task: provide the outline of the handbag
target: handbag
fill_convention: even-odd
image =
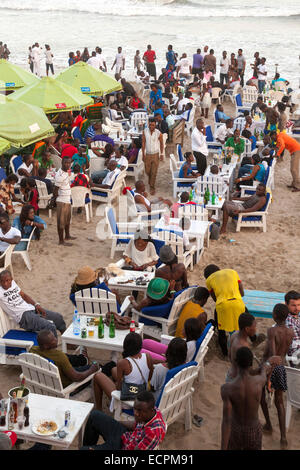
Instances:
[[[147,383],[145,380],[140,368],[135,360],[132,357],[132,359],[136,365],[144,381],[144,383],[140,384],[131,383],[127,383],[123,380],[121,387],[121,392],[120,399],[123,400],[134,400],[138,394],[139,393],[143,391],[146,391],[147,387]]]

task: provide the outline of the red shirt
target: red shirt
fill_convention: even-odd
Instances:
[[[147,50],[144,54],[143,58],[144,57],[146,57],[147,61],[147,63],[154,63],[155,55],[155,51],[153,50]]]
[[[83,117],[80,115],[78,115],[74,120],[72,126],[73,127],[78,127],[81,123],[83,121]]]
[[[156,448],[163,440],[166,432],[166,426],[161,414],[161,413],[157,408],[156,413],[152,419],[148,422],[144,424],[140,423],[136,423],[134,430],[131,432],[126,432],[121,436],[122,442],[122,450],[134,450],[137,446],[139,450],[152,450]]]

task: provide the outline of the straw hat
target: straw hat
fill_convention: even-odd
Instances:
[[[147,296],[155,300],[159,300],[165,297],[169,289],[170,284],[168,280],[160,278],[153,278],[149,283],[147,290]]]
[[[75,279],[75,283],[81,285],[85,285],[89,284],[93,282],[98,278],[97,274],[92,268],[88,266],[83,266],[85,267],[80,268],[78,272],[77,276]]]

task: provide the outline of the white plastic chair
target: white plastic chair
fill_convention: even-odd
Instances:
[[[15,245],[12,244],[7,247],[7,248],[2,254],[0,257],[0,264],[2,264],[2,260],[4,260],[3,263],[3,267],[0,268],[0,272],[5,270],[7,269],[11,270],[10,271],[13,278],[13,271],[11,258]]]
[[[133,176],[135,179],[136,182],[143,174],[144,172],[144,165],[142,151],[140,148],[137,158],[136,163],[132,163],[128,164],[127,173],[127,177]]]
[[[71,215],[72,217],[73,208],[80,208],[84,207],[85,209],[86,216],[86,220],[88,223],[93,216],[92,209],[92,202],[91,193],[89,189],[85,187],[77,186],[71,188],[71,201],[72,199],[71,208]],[[88,202],[85,201],[88,196]]]
[[[109,233],[109,237],[112,241],[111,252],[111,258],[113,258],[116,251],[120,251],[124,252],[125,249],[130,240],[134,238],[134,234],[138,228],[141,228],[141,224],[132,222],[121,223],[117,223],[114,211],[112,207],[105,207],[105,217],[108,228]],[[96,228],[96,235],[102,240],[102,234],[97,234],[98,226],[100,231],[102,227],[102,221],[100,221]]]
[[[112,292],[103,289],[95,288],[87,288],[76,292],[75,295],[76,308],[79,314],[94,317],[104,316],[108,312],[116,312],[118,311],[116,295]],[[128,302],[124,302],[120,308],[121,310],[120,314],[123,315],[125,308],[123,308],[128,306]]]
[[[18,355],[23,352],[27,351],[28,352],[34,344],[32,337],[32,333],[20,329],[19,325],[15,322],[0,308],[0,364],[13,365],[18,364]],[[8,350],[5,348],[14,348]]]
[[[196,362],[191,362],[168,371],[172,374],[172,378],[165,382],[160,396],[156,402],[156,407],[158,407],[168,428],[171,423],[178,421],[178,417],[185,416],[185,430],[188,431],[192,428],[192,396],[194,392],[193,384],[198,375],[198,368]],[[124,413],[122,413],[122,408],[133,408],[134,401],[120,401],[120,391],[114,390],[111,395],[114,400],[114,406],[115,412],[113,417],[117,420],[132,420],[134,417]]]
[[[211,90],[211,99],[213,100],[217,100],[217,104],[220,104],[222,100],[223,96],[223,92],[221,88],[217,87],[213,87]]]
[[[151,212],[145,211],[147,210],[141,212],[137,210],[135,201],[134,196],[128,189],[126,193],[127,198],[127,202],[128,216],[133,222],[138,223],[144,226],[153,227],[158,221],[162,214],[166,212],[166,209],[160,208],[151,210]]]
[[[202,206],[198,204],[184,204],[178,208],[178,218],[186,217],[190,219],[190,220],[207,221],[208,219],[208,211]]]
[[[226,96],[229,97],[233,104],[235,103],[234,96],[238,93],[240,86],[240,85],[238,82],[233,88],[225,89],[225,91],[223,95],[224,99],[225,99]]]
[[[195,114],[195,107],[193,107],[190,112],[189,119],[189,120],[185,122],[185,130],[190,138],[193,129],[193,125]]]
[[[173,233],[167,230],[163,230],[161,231],[156,231],[151,234],[151,238],[160,240],[164,241],[166,245],[170,245],[173,251],[177,257],[179,263],[183,263],[187,269],[189,268],[193,272],[194,262],[193,258],[196,251],[196,246],[192,244],[191,248],[185,251],[183,243],[183,237],[178,233]]]
[[[39,196],[39,209],[46,209],[48,204],[51,199],[53,195],[54,194],[48,194],[47,186],[45,182],[39,180],[35,180]],[[49,208],[49,212],[48,214],[50,219],[52,216],[52,210],[53,209]]]
[[[110,206],[113,200],[119,197],[120,193],[121,190],[125,183],[126,170],[124,170],[120,172],[120,173],[116,178],[111,188],[91,188],[92,196],[92,200],[98,201],[99,202],[103,202],[107,203],[108,206]],[[96,215],[98,215],[97,213],[96,211]]]
[[[59,170],[60,169],[62,164],[62,160],[60,156],[55,154],[51,154],[51,158],[56,169],[57,170]]]
[[[146,124],[148,125],[148,115],[147,111],[135,111],[131,113],[130,118],[130,126],[133,128],[137,128],[139,122],[141,121]]]
[[[287,392],[286,415],[286,429],[288,430],[290,423],[292,411],[292,406],[300,410],[300,369],[295,368],[286,366],[285,367],[287,378]]]
[[[176,198],[178,193],[184,191],[189,191],[197,179],[196,177],[194,178],[179,178],[179,170],[178,166],[179,166],[175,159],[174,154],[170,154],[170,170],[172,178],[173,188],[173,197]],[[180,184],[184,184],[187,186],[180,186]]]
[[[12,253],[14,255],[21,255],[27,268],[27,269],[31,271],[31,264],[29,256],[29,249],[32,238],[35,231],[35,227],[34,227],[30,234],[29,238],[22,238],[19,243],[21,242],[25,242],[26,243],[26,247],[25,250],[19,251],[18,251],[14,249]]]
[[[87,401],[91,398],[93,398],[93,387],[91,386],[85,388],[72,397],[71,393],[76,391],[77,388],[87,383],[93,379],[95,373],[91,374],[85,379],[79,382],[75,382],[64,388],[63,389],[58,367],[46,359],[36,354],[30,353],[22,353],[19,356],[18,364],[22,367],[22,377],[25,378],[25,382],[32,393],[58,397],[83,401]]]

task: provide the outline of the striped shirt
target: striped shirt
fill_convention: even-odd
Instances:
[[[156,414],[151,420],[144,424],[142,423],[136,423],[134,430],[131,432],[126,432],[121,436],[122,442],[122,450],[134,450],[137,448],[140,450],[153,450],[163,441],[166,431],[166,426],[160,411],[156,408]]]
[[[144,132],[145,139],[146,153],[147,155],[151,155],[156,154],[160,152],[160,138],[161,132],[157,129],[155,129],[151,135],[150,129],[146,128]]]
[[[297,316],[293,316],[295,315],[288,314],[288,316],[285,323],[287,327],[293,330],[294,334],[293,341],[290,347],[289,351],[289,355],[293,355],[296,351],[300,351],[300,319],[299,315]]]

